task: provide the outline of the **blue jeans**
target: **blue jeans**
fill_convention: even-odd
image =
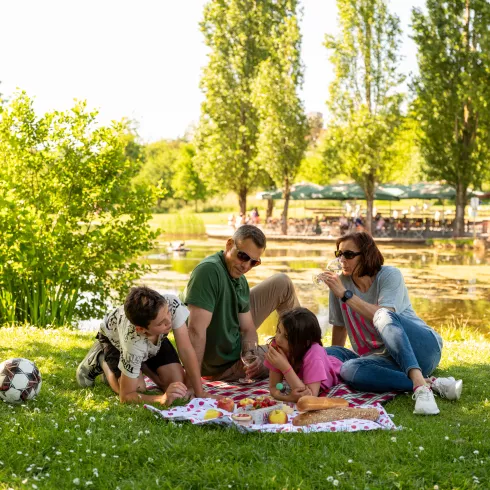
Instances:
[[[409,391],[413,390],[413,384],[408,375],[409,370],[415,368],[420,369],[425,378],[429,376],[437,367],[441,359],[442,339],[439,334],[426,325],[421,319],[403,317],[389,310],[383,308],[378,310],[374,316],[373,323],[385,344],[386,354],[381,355],[373,354],[360,356],[354,352],[343,347],[333,346],[326,348],[327,353],[339,359],[344,362],[340,374],[341,378],[351,387],[360,391],[382,392],[391,391]]]

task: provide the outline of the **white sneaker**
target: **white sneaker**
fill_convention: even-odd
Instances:
[[[449,400],[459,400],[462,392],[463,384],[463,380],[457,380],[453,377],[446,378],[431,378],[431,386],[432,390],[436,392],[440,396]]]
[[[439,414],[439,410],[435,401],[433,391],[427,386],[423,385],[418,387],[415,391],[412,397],[415,401],[415,405],[414,414],[429,415],[434,415]]]

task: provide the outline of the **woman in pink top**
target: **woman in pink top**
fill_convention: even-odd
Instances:
[[[316,316],[309,310],[305,308],[296,308],[281,315],[277,328],[275,337],[269,347],[264,364],[270,371],[270,380],[269,384],[271,395],[278,400],[296,402],[301,396],[308,395],[318,396],[321,392],[327,390],[339,382],[339,375],[342,363],[339,359],[328,355],[322,346],[321,337],[321,330]],[[285,379],[292,390],[289,394],[285,394],[276,386]]]

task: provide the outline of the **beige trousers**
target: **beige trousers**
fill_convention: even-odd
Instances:
[[[300,306],[292,281],[285,273],[276,274],[253,287],[250,292],[250,309],[256,330],[274,310],[279,314],[296,307]],[[234,381],[245,376],[244,365],[240,359],[235,364],[222,373],[211,377],[213,381],[217,380],[224,381]],[[261,345],[258,349],[258,353],[262,363],[261,372],[255,378],[260,379],[268,378],[269,370],[263,366],[263,362],[267,351],[268,345]]]

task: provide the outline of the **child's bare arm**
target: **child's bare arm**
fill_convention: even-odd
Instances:
[[[274,371],[270,371],[269,383],[269,387],[271,395],[276,399],[280,401],[291,402],[295,402],[296,400],[292,393],[286,394],[282,393],[276,386],[278,383],[282,382],[283,378],[282,374]]]
[[[320,391],[321,383],[322,382],[314,382],[316,383],[312,383],[305,385],[310,389],[312,397],[313,396],[318,396]]]

